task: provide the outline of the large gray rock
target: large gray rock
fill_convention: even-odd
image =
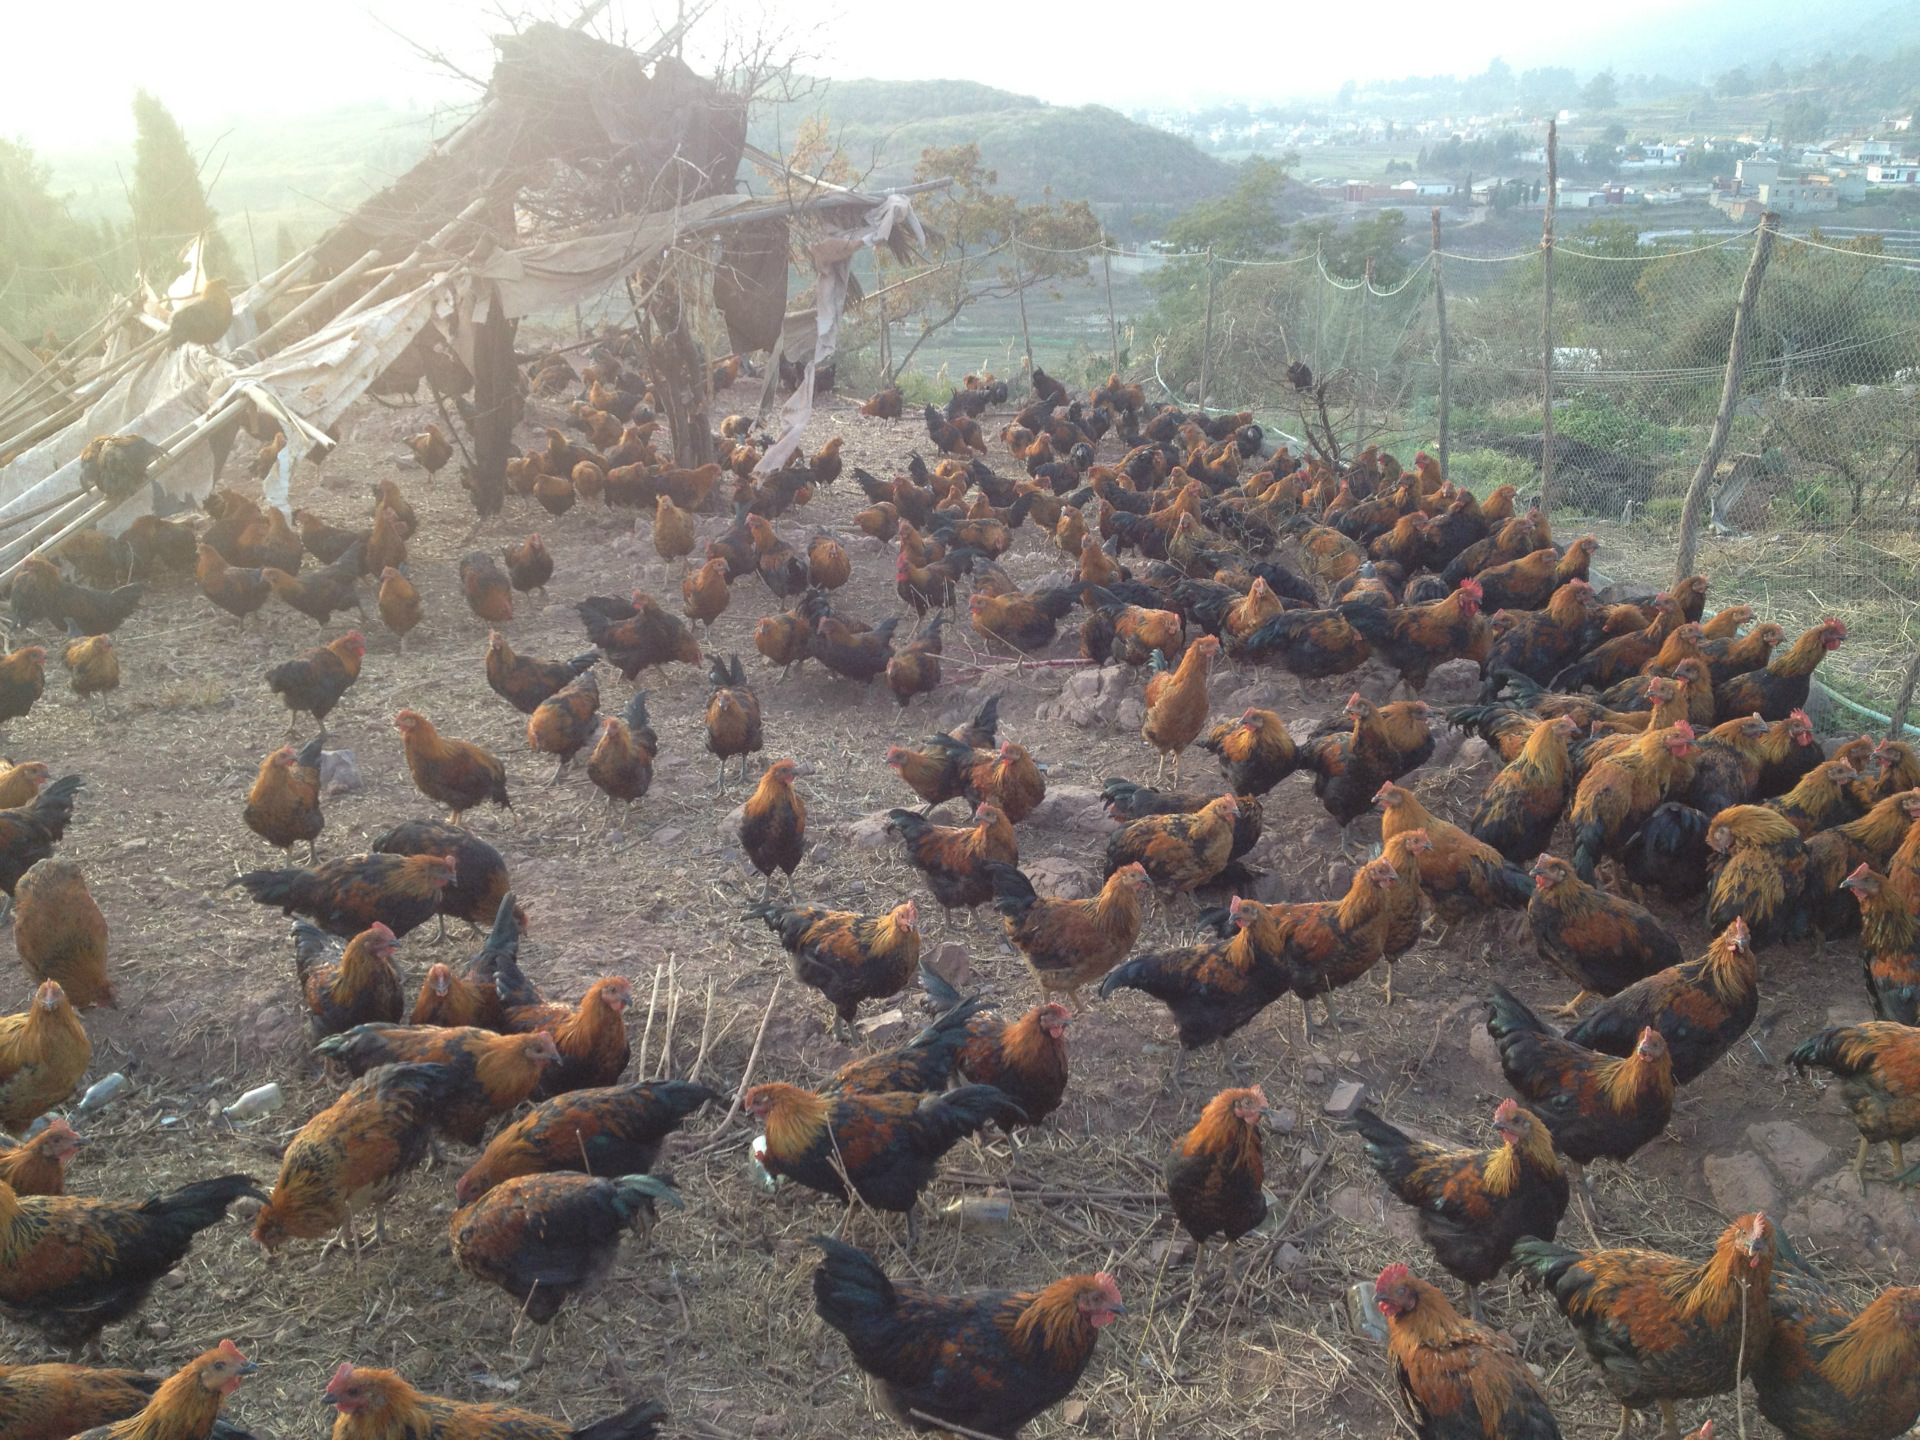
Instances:
[[[1459,770],[1469,770],[1483,767],[1496,768],[1500,765],[1499,754],[1480,736],[1470,736],[1461,742],[1452,760],[1452,768]]]
[[[1248,709],[1273,710],[1279,701],[1279,692],[1273,684],[1261,682],[1243,687],[1228,694],[1222,703],[1222,709],[1229,718],[1236,719]]]
[[[1703,1163],[1704,1178],[1717,1207],[1728,1216],[1760,1212],[1778,1215],[1780,1197],[1771,1175],[1759,1156],[1746,1151],[1724,1156],[1708,1156]]]
[[[1470,703],[1479,695],[1482,685],[1478,663],[1464,658],[1445,662],[1430,671],[1427,684],[1420,696],[1436,709],[1443,707]]]
[[[1093,871],[1073,861],[1059,857],[1048,857],[1021,866],[1037,894],[1043,897],[1066,899],[1083,899],[1097,893],[1101,887],[1101,882]]]
[[[1772,1121],[1751,1124],[1746,1131],[1748,1141],[1769,1162],[1788,1186],[1797,1191],[1806,1187],[1830,1169],[1835,1158],[1833,1148],[1801,1126],[1787,1121]]]
[[[852,823],[848,831],[849,839],[855,848],[867,851],[877,850],[888,843],[890,836],[888,811],[880,810],[871,813]]]
[[[1049,787],[1044,797],[1029,815],[1027,823],[1036,826],[1104,836],[1120,828],[1119,823],[1112,819],[1099,792],[1085,786],[1057,785]]]
[[[1650,605],[1658,593],[1655,588],[1638,582],[1626,581],[1614,581],[1600,588],[1596,593],[1597,600],[1604,605],[1630,604],[1635,605]]]

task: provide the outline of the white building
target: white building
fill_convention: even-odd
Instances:
[[[1920,160],[1903,159],[1896,161],[1870,164],[1865,167],[1866,182],[1875,185],[1905,185],[1920,184]]]

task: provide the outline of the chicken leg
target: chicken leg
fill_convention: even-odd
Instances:
[[[1858,1144],[1852,1168],[1858,1187],[1863,1197],[1866,1193],[1864,1171],[1871,1144],[1863,1135]]]
[[[1662,1397],[1658,1402],[1662,1417],[1664,1440],[1681,1440],[1673,1402],[1669,1399]]]
[[[1596,992],[1583,988],[1572,1000],[1563,1005],[1549,1008],[1547,1013],[1556,1018],[1571,1020],[1577,1018],[1581,1005],[1590,999],[1602,998]]]

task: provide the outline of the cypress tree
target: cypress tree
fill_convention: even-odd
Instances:
[[[156,290],[165,286],[179,273],[178,255],[195,235],[204,233],[203,268],[207,276],[223,275],[241,281],[215,212],[207,200],[196,163],[178,123],[159,99],[140,89],[132,104],[136,127],[133,208],[141,262]]]

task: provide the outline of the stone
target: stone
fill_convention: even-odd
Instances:
[[[1319,721],[1314,717],[1299,717],[1286,721],[1285,726],[1287,733],[1297,746],[1306,742]]]
[[[876,850],[886,845],[890,838],[888,811],[874,811],[849,826],[849,840],[856,849],[867,851]]]
[[[655,831],[651,838],[653,843],[662,846],[671,846],[683,838],[685,832],[677,827],[667,826]]]
[[[1830,1168],[1835,1158],[1833,1148],[1801,1126],[1787,1121],[1771,1121],[1751,1124],[1746,1131],[1747,1140],[1773,1167],[1792,1190],[1804,1189]],[[1729,1213],[1745,1213],[1738,1210]]]
[[[1704,1179],[1717,1207],[1728,1216],[1759,1212],[1778,1214],[1779,1195],[1767,1168],[1758,1155],[1743,1151],[1723,1156],[1708,1156],[1703,1162]]]
[[[1437,725],[1432,728],[1433,750],[1425,765],[1444,766],[1451,762],[1457,754],[1466,737],[1460,732],[1444,725]]]
[[[148,1337],[160,1341],[164,1341],[170,1338],[172,1331],[171,1326],[165,1322],[151,1321],[145,1323],[145,1330]]]
[[[1059,857],[1049,857],[1022,866],[1037,894],[1043,897],[1065,899],[1084,899],[1098,892],[1102,885],[1092,872],[1073,861]]]
[[[1483,1024],[1474,1024],[1469,1033],[1468,1048],[1471,1057],[1496,1074],[1502,1073],[1501,1061],[1497,1043]]]
[[[958,941],[945,941],[930,956],[923,959],[922,963],[956,989],[964,987],[973,974],[972,959],[968,948]]]
[[[1078,1427],[1084,1423],[1089,1409],[1088,1403],[1082,1400],[1074,1399],[1066,1402],[1061,1408],[1061,1419],[1066,1426]]]
[[[1248,709],[1273,710],[1278,702],[1278,693],[1274,685],[1261,683],[1247,686],[1228,694],[1221,704],[1229,717],[1237,719]]]
[[[1137,730],[1143,723],[1147,714],[1145,704],[1137,698],[1129,697],[1118,703],[1113,722],[1122,729]]]
[[[355,752],[351,750],[328,751],[322,750],[319,769],[321,786],[324,794],[358,793],[363,787],[363,781],[356,761]]]
[[[1596,599],[1603,605],[1627,604],[1649,606],[1658,593],[1653,587],[1633,581],[1614,581],[1600,588],[1596,593]]]
[[[1284,1273],[1295,1273],[1304,1268],[1306,1263],[1306,1258],[1303,1252],[1294,1245],[1289,1242],[1281,1245],[1276,1257],[1278,1268]]]
[[[1106,836],[1121,827],[1109,814],[1100,792],[1086,786],[1052,785],[1030,815],[1027,823],[1036,826]]]
[[[1345,1185],[1334,1191],[1328,1198],[1327,1204],[1330,1211],[1341,1218],[1360,1225],[1378,1225],[1381,1219],[1376,1198],[1370,1191],[1362,1190],[1358,1185]]]
[[[1498,756],[1491,745],[1479,736],[1469,736],[1461,742],[1452,762],[1452,768],[1461,771],[1473,769],[1483,765],[1495,765],[1499,763]]]
[[[857,1022],[855,1028],[862,1038],[870,1040],[890,1036],[896,1031],[904,1031],[908,1020],[903,1010],[895,1008]]]
[[[1409,1246],[1420,1243],[1421,1237],[1415,1212],[1404,1205],[1395,1203],[1383,1203],[1383,1217],[1385,1230],[1391,1239]]]
[[[1429,673],[1428,681],[1420,696],[1438,711],[1442,707],[1471,703],[1481,693],[1482,683],[1478,662],[1466,659],[1454,659],[1435,667]]]
[[[1367,1088],[1363,1081],[1344,1081],[1336,1085],[1323,1106],[1324,1114],[1337,1119],[1348,1119],[1364,1104],[1367,1097]]]
[[[1294,1109],[1284,1107],[1273,1110],[1267,1118],[1267,1126],[1275,1135],[1290,1135],[1298,1126],[1298,1115]]]

